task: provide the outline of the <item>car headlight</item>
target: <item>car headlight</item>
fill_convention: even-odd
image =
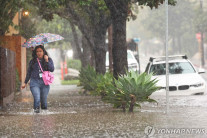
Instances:
[[[204,85],[204,83],[199,83],[195,84],[189,86],[191,87],[200,87]]]

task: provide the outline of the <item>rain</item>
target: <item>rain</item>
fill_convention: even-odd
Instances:
[[[207,89],[206,85],[207,77],[207,41],[206,37],[207,27],[207,0],[155,0],[142,1],[138,0],[121,1],[111,0],[89,0],[72,1],[63,0],[43,1],[25,0],[18,3],[0,0],[1,6],[0,15],[0,74],[1,78],[0,87],[0,137],[84,137],[88,138],[99,137],[130,137],[134,138],[151,137],[173,137],[205,138],[207,133]],[[50,60],[46,61],[44,52],[41,63],[45,69],[54,75],[54,81],[50,84],[46,110],[42,106],[42,98],[37,112],[34,106],[34,98],[32,92],[32,74],[29,82],[25,83],[31,64],[36,64],[29,61],[33,59],[35,47],[42,44]],[[51,64],[54,64],[54,71],[50,71]],[[46,85],[38,73],[38,78]],[[37,52],[35,57],[39,58]]]

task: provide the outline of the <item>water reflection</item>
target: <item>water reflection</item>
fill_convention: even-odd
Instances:
[[[38,114],[28,115],[17,114],[13,116],[8,116],[0,117],[1,124],[0,125],[0,136],[14,137],[141,137],[145,136],[144,132],[145,126],[153,126],[158,128],[187,127],[191,126],[196,127],[202,127],[207,128],[206,124],[207,120],[203,118],[207,113],[203,112],[204,113],[199,115],[196,113],[202,111],[199,108],[194,110],[182,108],[173,109],[170,115],[166,115],[164,112],[160,112],[162,108],[154,108],[145,106],[145,109],[140,110],[136,110],[133,114],[128,113],[124,113],[119,110],[113,110],[109,108],[104,110],[92,110],[88,109],[84,112],[71,113],[43,114]],[[181,110],[186,112],[180,113]],[[155,134],[155,136],[161,136],[156,134]]]
[[[54,132],[55,126],[55,118],[54,118],[51,116],[44,116],[34,115],[31,121],[32,121],[31,125],[31,129],[32,133],[35,137],[52,137]]]

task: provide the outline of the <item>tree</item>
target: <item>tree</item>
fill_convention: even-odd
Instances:
[[[205,32],[207,32],[207,19],[206,14],[207,12],[203,10],[203,1],[200,1],[200,7],[197,9],[196,7],[196,15],[198,15],[194,18],[195,30],[197,34],[198,32],[201,36],[199,37],[201,37],[199,43],[199,50],[201,57],[201,65],[204,66],[205,64],[205,60],[204,56],[206,52],[205,50],[204,52],[204,43],[205,39],[204,35],[205,37]]]
[[[72,40],[73,40],[71,27],[68,21],[62,18],[57,15],[54,15],[54,17],[52,21],[48,22],[47,21],[43,19],[44,20],[39,20],[37,24],[36,23],[36,28],[37,34],[46,32],[47,33],[59,34],[60,35],[64,37],[64,41],[60,41],[53,43],[52,42],[49,46],[57,48],[60,50],[61,60],[63,62],[65,61],[66,51],[69,49],[71,49],[71,44]]]
[[[174,53],[180,54],[184,52],[188,55],[192,56],[196,52],[197,46],[197,41],[195,37],[196,32],[199,32],[197,27],[199,24],[201,18],[198,15],[201,15],[195,12],[195,2],[193,2],[186,0],[177,0],[177,5],[175,6],[170,6],[169,9],[169,43],[171,44],[169,48],[169,51],[171,54]],[[163,40],[165,39],[163,37],[165,33],[165,28],[162,26],[165,26],[165,9],[164,7],[160,7],[159,9],[151,11],[150,9],[148,16],[142,21],[144,27],[147,31],[151,32],[151,36],[157,37],[158,39]],[[164,52],[164,47],[163,50]]]
[[[110,17],[108,13],[107,15],[107,9],[108,8],[104,7],[104,1],[88,0],[86,1],[79,1],[79,3],[72,3],[76,5],[72,7],[70,6],[72,5],[68,4],[68,11],[72,16],[75,21],[78,22],[78,26],[82,32],[86,39],[91,40],[90,45],[92,50],[93,50],[95,61],[95,67],[97,72],[100,73],[104,74],[105,72],[105,66],[106,48],[105,41],[106,31],[108,27],[110,24]],[[77,11],[78,8],[79,12],[75,12],[73,11]],[[90,38],[89,39],[86,37],[90,36]],[[76,6],[76,9],[72,8]],[[83,25],[86,24],[85,26]]]
[[[21,0],[20,2],[15,0],[0,0],[0,6],[1,4],[0,13],[0,35],[4,35],[8,30],[10,25],[13,26],[14,26],[13,21],[12,21],[16,14],[18,12],[22,5],[22,4]]]
[[[18,16],[20,16],[19,25],[18,30],[19,28],[19,34],[25,38],[26,40],[30,38],[36,34],[36,23],[37,25],[38,21],[40,21],[38,17],[39,17],[36,11],[36,8],[33,6],[29,4],[29,0],[27,0],[24,4],[24,9],[21,9],[20,15]],[[26,16],[22,13],[26,12],[30,13]]]
[[[108,10],[105,5],[104,1],[90,0],[77,0],[79,1],[71,0],[64,0],[60,1],[53,1],[54,3],[48,1],[44,2],[41,2],[41,7],[40,9],[43,17],[46,18],[51,19],[53,14],[56,13],[60,16],[64,18],[69,20],[78,26],[79,30],[80,30],[87,41],[94,54],[96,71],[99,73],[105,73],[105,62],[106,50],[105,41],[106,31],[111,22],[110,14],[109,14]]]
[[[157,7],[165,1],[163,0],[119,0],[121,1],[113,0],[104,0],[107,6],[110,11],[112,19],[113,33],[113,50],[112,48],[113,56],[113,62],[114,74],[115,78],[118,78],[118,75],[121,74],[125,74],[125,70],[128,68],[127,65],[127,57],[126,38],[126,21],[129,13],[131,13],[130,10],[130,6],[133,2],[134,3],[138,2],[138,5],[145,5],[150,7],[151,8],[156,7],[154,8],[159,8]],[[173,0],[169,0],[169,4],[175,5],[175,1]]]

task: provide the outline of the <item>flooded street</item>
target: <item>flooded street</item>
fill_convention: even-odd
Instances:
[[[34,114],[32,109],[33,103],[33,99],[30,91],[23,92],[17,96],[14,103],[8,105],[8,109],[0,112],[0,137],[134,137],[145,137],[149,136],[156,137],[193,137],[191,138],[200,137],[206,137],[207,127],[207,95],[183,96],[170,96],[170,110],[169,115],[165,113],[166,100],[164,95],[156,95],[151,97],[158,101],[158,105],[154,103],[142,103],[142,109],[136,108],[135,113],[123,113],[122,110],[114,109],[111,105],[103,103],[100,99],[100,97],[87,96],[79,94],[80,88],[74,85],[65,86],[55,83],[56,84],[51,86],[51,90],[48,99],[48,106],[49,110],[45,112],[42,111],[38,114]],[[152,127],[154,129],[147,130]]]
[[[0,119],[0,138],[60,138],[149,138],[207,138],[207,90],[206,86],[207,78],[207,0],[97,0],[32,0],[8,1],[2,0],[0,14]],[[137,103],[138,100],[143,101],[157,101],[153,103],[146,102]],[[169,89],[169,97],[166,96],[165,88]],[[78,83],[83,87],[73,85]],[[134,106],[141,104],[140,108]],[[105,103],[100,97],[104,98]],[[87,91],[91,91],[90,95]]]

